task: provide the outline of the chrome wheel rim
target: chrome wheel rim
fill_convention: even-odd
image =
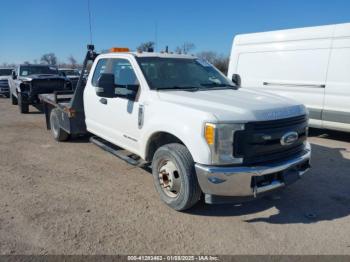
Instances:
[[[165,194],[169,197],[174,198],[176,198],[180,192],[181,187],[181,183],[180,174],[176,166],[173,162],[169,160],[164,160],[160,165],[158,173],[159,175],[159,181],[161,188]]]

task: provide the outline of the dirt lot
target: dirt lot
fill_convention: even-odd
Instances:
[[[0,254],[211,254],[350,254],[350,134],[332,133],[325,137],[321,132],[312,135],[311,140],[313,148],[313,169],[304,179],[274,196],[241,205],[209,206],[201,203],[188,213],[180,213],[172,210],[161,203],[154,189],[151,175],[142,169],[131,166],[82,139],[60,144],[53,140],[50,133],[45,130],[44,117],[31,107],[32,114],[20,115],[16,106],[11,106],[8,99],[0,98]]]

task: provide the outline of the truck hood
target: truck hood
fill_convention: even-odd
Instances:
[[[217,121],[223,121],[238,122],[242,123],[250,121],[262,121],[273,120],[297,116],[307,114],[305,106],[293,100],[272,94],[251,89],[241,89],[237,90],[229,89],[217,90],[199,91],[195,92],[175,90],[173,91],[158,91],[159,97],[162,101],[176,104],[213,114]]]
[[[38,79],[65,79],[67,78],[58,75],[44,74],[34,74],[32,75],[24,76],[20,76],[19,79],[25,81],[30,81]]]

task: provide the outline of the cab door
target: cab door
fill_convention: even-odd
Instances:
[[[91,84],[86,87],[90,90],[85,90],[84,99],[87,129],[91,132],[103,138],[108,141],[132,152],[138,152],[139,144],[140,130],[138,126],[138,121],[140,102],[142,95],[138,79],[135,73],[134,67],[129,59],[123,58],[102,58],[97,62],[91,82]],[[97,96],[96,93],[97,84],[99,77],[103,73],[110,73],[114,74],[115,84],[115,92],[118,94],[124,94],[123,89],[126,90],[128,86],[138,86],[138,94],[134,100],[121,96],[110,98]]]
[[[333,128],[346,131],[350,131],[350,39],[347,37],[337,37],[334,41],[328,71],[326,88],[324,109],[322,114],[323,124],[324,128]],[[348,26],[346,32],[349,34],[350,27]]]

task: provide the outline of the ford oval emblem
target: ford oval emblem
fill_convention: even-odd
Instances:
[[[293,131],[294,132],[289,132],[283,135],[280,141],[281,145],[284,146],[292,145],[294,143],[298,140],[299,136],[297,132]]]

